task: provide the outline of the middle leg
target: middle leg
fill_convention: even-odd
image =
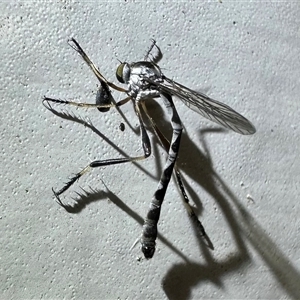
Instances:
[[[142,137],[142,144],[144,155],[135,157],[129,157],[112,159],[102,160],[96,160],[92,162],[74,176],[57,192],[52,188],[52,190],[58,202],[61,206],[65,206],[60,199],[60,195],[66,191],[82,176],[86,173],[90,171],[94,168],[111,165],[124,163],[137,161],[142,160],[150,156],[151,152],[151,145],[149,137],[147,133],[141,117],[140,109],[139,108],[138,103],[134,102],[134,107],[139,120]]]

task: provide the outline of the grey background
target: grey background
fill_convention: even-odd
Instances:
[[[300,15],[298,2],[224,2],[169,2],[89,2],[75,3],[71,1],[0,3],[1,80],[1,134],[0,289],[1,299],[196,299],[215,298],[300,299],[299,252],[299,93],[299,77]],[[115,82],[115,72],[119,60],[136,61],[142,59],[150,45],[150,39],[155,38],[164,55],[160,65],[167,76],[193,89],[204,92],[236,109],[254,123],[258,132],[252,136],[243,136],[224,130],[185,107],[179,100],[175,101],[185,127],[179,161],[190,198],[214,246],[214,252],[205,247],[194,232],[174,182],[170,184],[162,210],[156,254],[149,262],[142,258],[139,245],[129,250],[141,233],[142,222],[157,184],[166,155],[151,133],[153,156],[139,163],[101,168],[83,177],[62,199],[73,208],[68,212],[54,202],[51,188],[59,189],[69,176],[77,172],[92,160],[142,154],[140,138],[127,124],[124,132],[119,130],[119,124],[125,121],[115,109],[102,115],[98,111],[55,106],[58,111],[72,114],[84,120],[89,118],[98,131],[52,114],[41,103],[42,95],[93,103],[97,89],[97,80],[78,54],[68,46],[67,40],[74,36],[107,78]],[[150,107],[163,131],[169,132],[168,117],[164,109],[152,103]],[[130,103],[121,109],[136,131],[138,122]],[[76,202],[81,187],[91,194]],[[114,91],[113,96],[118,100],[124,96]]]

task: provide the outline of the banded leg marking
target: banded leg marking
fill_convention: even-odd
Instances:
[[[189,216],[194,224],[200,236],[205,237],[206,244],[211,248],[212,248],[211,243],[209,240],[204,228],[201,222],[198,218],[191,205],[190,206],[190,201],[186,193],[180,172],[176,162],[175,163],[173,172],[175,173],[176,182],[181,192],[184,205],[187,211]],[[170,142],[160,130],[150,115],[149,115],[147,107],[145,102],[142,102],[142,107],[144,112],[151,124],[151,126],[160,142],[166,151],[168,152],[168,151],[170,147]]]
[[[170,118],[173,131],[171,143],[168,154],[168,158],[159,182],[158,187],[153,197],[146,217],[144,223],[143,228],[142,239],[141,237],[142,251],[146,259],[152,258],[154,254],[155,250],[155,241],[157,237],[157,224],[160,216],[161,208],[169,182],[170,182],[171,177],[178,153],[180,144],[180,140],[182,131],[182,127],[180,119],[175,107],[171,96],[167,94],[162,94],[161,96],[168,111],[171,116]]]

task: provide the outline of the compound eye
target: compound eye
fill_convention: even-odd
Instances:
[[[125,68],[126,63],[121,63],[118,67],[116,71],[116,75],[117,79],[120,83],[125,83],[123,76],[124,66]]]
[[[128,84],[130,77],[130,65],[128,63],[124,62],[119,65],[116,71],[116,76],[119,82]]]

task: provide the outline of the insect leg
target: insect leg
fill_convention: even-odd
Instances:
[[[118,112],[124,120],[129,127],[134,131],[136,130],[131,126],[131,125],[127,119],[124,114],[119,108],[122,105],[126,103],[132,99],[129,95],[128,97],[117,102],[115,100],[111,93],[111,92],[108,85],[103,81],[100,81],[101,85],[98,90],[97,92],[96,99],[96,103],[97,105],[101,105],[101,107],[97,107],[97,109],[101,112],[108,112],[110,109],[110,107],[102,107],[105,105],[115,104],[115,107]],[[121,124],[125,125],[122,123],[121,123]]]
[[[153,39],[151,39],[152,44],[151,45],[144,58],[145,61],[149,61],[154,63],[156,64],[162,59],[163,55],[160,49],[157,45],[155,40]],[[156,53],[152,53],[152,51],[155,47],[156,51]]]
[[[53,103],[66,105],[70,105],[78,107],[89,108],[103,108],[118,107],[125,104],[126,103],[132,98],[128,96],[124,99],[117,102],[118,103],[104,104],[100,103],[100,104],[87,103],[83,103],[72,101],[57,99],[44,96],[42,102],[45,107],[48,108],[45,104],[46,101],[48,105],[51,109],[52,108],[50,104],[51,102]]]
[[[76,51],[81,55],[84,60],[92,70],[93,72],[100,82],[101,83],[102,81],[112,88],[121,92],[126,92],[127,90],[117,86],[114,84],[106,80],[106,78],[102,75],[98,69],[90,59],[81,47],[77,41],[73,38],[71,38],[68,42],[69,45]]]
[[[136,157],[131,157],[121,158],[102,160],[96,160],[92,162],[74,176],[57,192],[52,188],[52,190],[58,202],[61,206],[65,206],[60,199],[60,195],[70,188],[77,180],[87,172],[91,171],[91,169],[105,166],[118,164],[137,161],[142,160],[150,156],[151,152],[151,145],[149,137],[146,131],[145,127],[141,118],[141,114],[139,108],[137,104],[134,105],[139,120],[142,137],[142,144],[144,155]]]
[[[152,199],[149,210],[145,219],[143,227],[143,231],[141,241],[142,247],[142,251],[146,259],[152,258],[154,254],[155,250],[155,241],[157,237],[157,225],[160,215],[161,208],[168,185],[170,181],[173,170],[176,160],[179,149],[182,130],[181,122],[178,114],[175,108],[171,95],[167,94],[160,94],[168,111],[171,116],[170,118],[173,132],[171,143],[169,149],[167,161],[162,174],[160,180],[158,187]]]
[[[185,190],[180,172],[176,163],[175,162],[174,171],[174,172],[177,184],[181,192],[184,205],[187,210],[189,216],[196,226],[197,229],[201,236],[206,236],[206,233],[204,228],[201,222],[198,218],[189,202],[190,202]],[[149,120],[154,131],[160,142],[166,151],[168,152],[170,147],[170,142],[160,130],[157,126],[153,119],[152,119],[148,113],[147,107],[145,102],[142,102],[142,106],[145,113],[145,114]]]

